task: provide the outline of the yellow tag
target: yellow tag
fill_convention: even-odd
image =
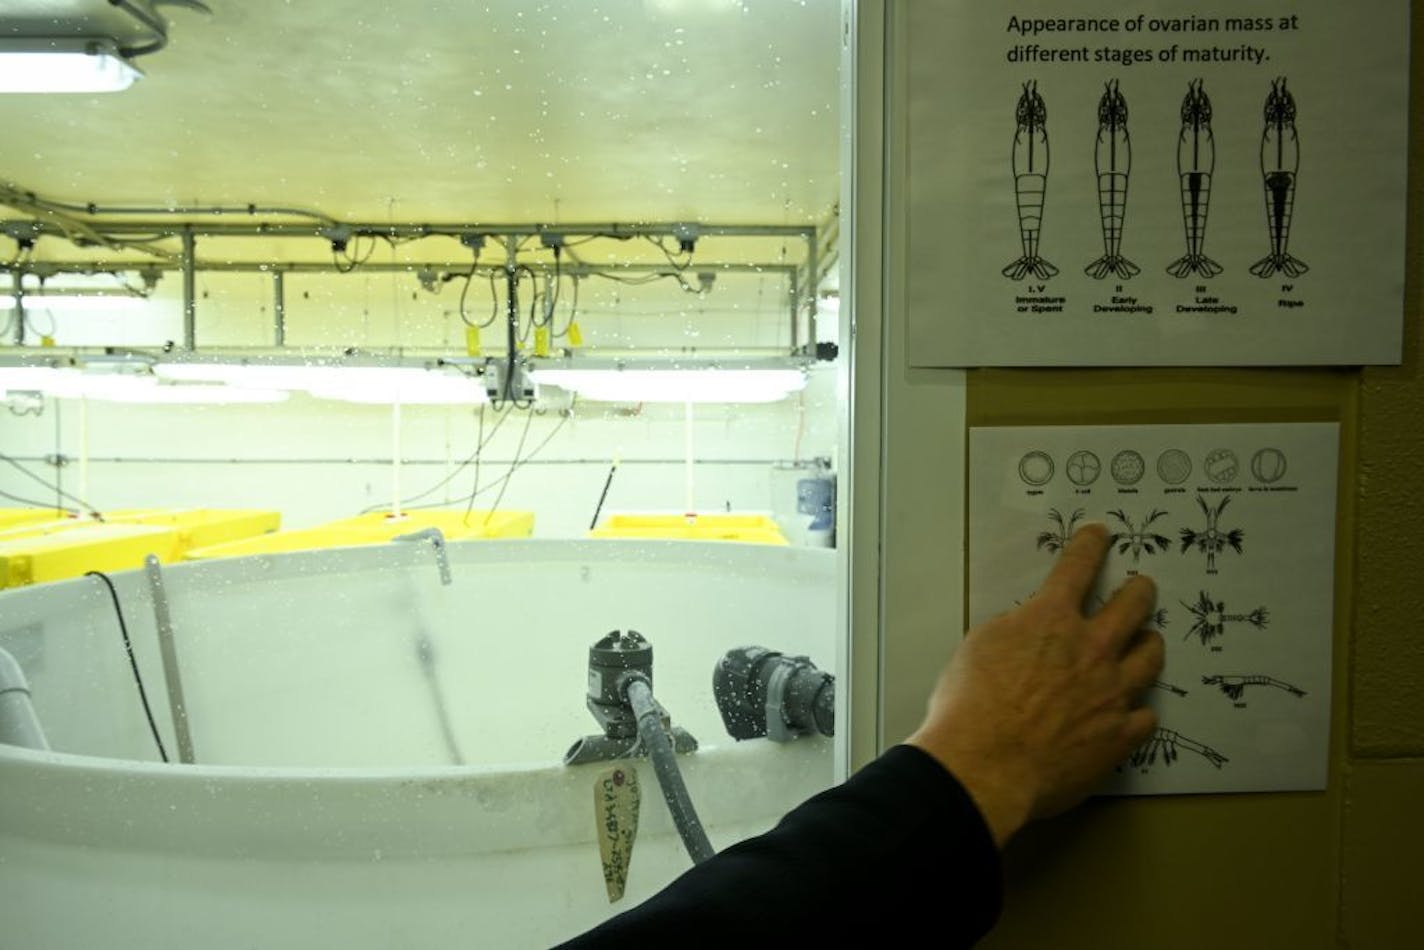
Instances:
[[[641,798],[637,772],[632,766],[619,766],[602,773],[595,780],[594,793],[598,840],[606,889],[610,903],[615,902],[624,895],[632,851],[638,828]]]
[[[474,357],[480,356],[482,352],[479,327],[468,324],[465,331],[465,335],[467,355]]]
[[[41,335],[41,347],[55,347],[55,341],[54,337],[46,335]]]
[[[576,321],[571,321],[566,332],[567,340],[570,346],[575,347],[579,347],[583,345],[581,331]]]
[[[548,327],[535,327],[534,336],[534,353],[536,357],[547,357],[549,354],[550,333]]]

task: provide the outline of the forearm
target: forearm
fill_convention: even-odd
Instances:
[[[668,946],[761,946],[787,940],[798,946],[820,937],[835,946],[849,934],[881,926],[888,914],[898,922],[931,926],[947,947],[969,946],[992,926],[1001,905],[999,856],[990,832],[968,794],[940,764],[920,749],[899,745],[844,783],[818,795],[792,811],[770,832],[735,845],[689,871],[648,901],[565,945],[571,948],[643,946],[666,940]]]

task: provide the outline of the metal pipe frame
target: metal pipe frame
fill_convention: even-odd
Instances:
[[[644,237],[676,237],[685,234],[689,222],[544,224],[518,223],[455,223],[399,224],[372,222],[325,222],[305,223],[283,222],[176,222],[170,219],[157,218],[144,220],[116,222],[94,220],[83,222],[87,232],[111,239],[178,237],[189,230],[198,237],[312,238],[330,240],[336,235],[344,237],[376,237],[406,240],[443,236],[456,238],[476,234],[490,237],[565,238],[603,237],[613,239]],[[814,247],[818,228],[812,225],[700,224],[696,224],[698,239],[713,237],[801,238]],[[34,226],[37,235],[64,238],[65,231],[52,223],[30,219],[0,220],[0,232],[13,225]]]
[[[665,262],[643,262],[603,265],[564,261],[558,266],[562,275],[585,277],[608,273],[686,273],[707,272],[787,275],[804,269],[797,265],[732,262],[705,262],[679,269]],[[181,262],[117,261],[101,263],[71,260],[8,264],[0,261],[0,273],[45,275],[117,273],[126,271],[177,272],[183,269]],[[338,275],[346,274],[330,262],[221,261],[199,262],[195,266],[196,271],[206,273],[271,273],[304,274],[326,273]],[[377,273],[413,273],[422,270],[469,273],[469,261],[373,262],[361,263],[354,272]],[[476,275],[504,274],[505,264],[477,264]],[[554,265],[550,262],[537,261],[520,264],[542,273],[553,273]]]

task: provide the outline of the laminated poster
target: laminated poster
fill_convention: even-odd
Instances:
[[[1409,8],[1403,0],[1178,2],[1106,3],[1023,0],[1008,4],[956,1],[906,4],[910,359],[917,366],[1042,365],[1231,365],[1396,363],[1400,360],[1404,277]]]
[[[1333,424],[974,428],[969,437],[969,607],[971,623],[979,623],[1031,596],[1074,528],[1091,519],[1107,524],[1113,539],[1101,585],[1085,605],[1091,612],[1132,573],[1146,573],[1159,585],[1156,612],[1148,621],[1167,641],[1167,667],[1147,696],[1159,716],[1159,729],[1117,771],[1108,793],[1141,794],[1322,789],[1326,786],[1331,699],[1335,516],[1338,428]]]

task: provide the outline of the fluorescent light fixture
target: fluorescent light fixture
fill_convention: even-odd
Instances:
[[[488,397],[480,381],[457,371],[430,370],[418,367],[279,364],[191,363],[160,363],[153,368],[159,378],[195,382],[216,382],[238,387],[257,387],[306,392],[317,398],[367,404],[412,404],[472,405],[487,402]]]
[[[64,378],[62,374],[66,371],[46,366],[0,366],[0,392],[20,391],[21,392],[48,391],[48,387],[59,384]]]
[[[0,93],[91,93],[120,91],[128,87],[143,74],[120,54],[114,41],[106,39],[62,38],[0,39]]]
[[[122,311],[127,312],[141,308],[147,303],[146,298],[124,294],[91,294],[57,293],[33,294],[26,293],[23,297],[26,311]],[[12,295],[0,295],[0,309],[14,309],[17,299]]]
[[[592,401],[625,402],[761,403],[777,401],[804,388],[806,381],[804,371],[797,369],[731,369],[711,368],[683,369],[619,368],[599,369],[550,368],[533,370],[531,376],[537,385],[550,385],[576,392],[583,398]]]
[[[87,373],[77,369],[22,366],[0,367],[0,392],[40,392],[56,398],[77,398],[126,403],[205,405],[271,403],[287,400],[288,393],[278,390],[244,389],[222,385],[165,384],[151,376],[122,372]]]

